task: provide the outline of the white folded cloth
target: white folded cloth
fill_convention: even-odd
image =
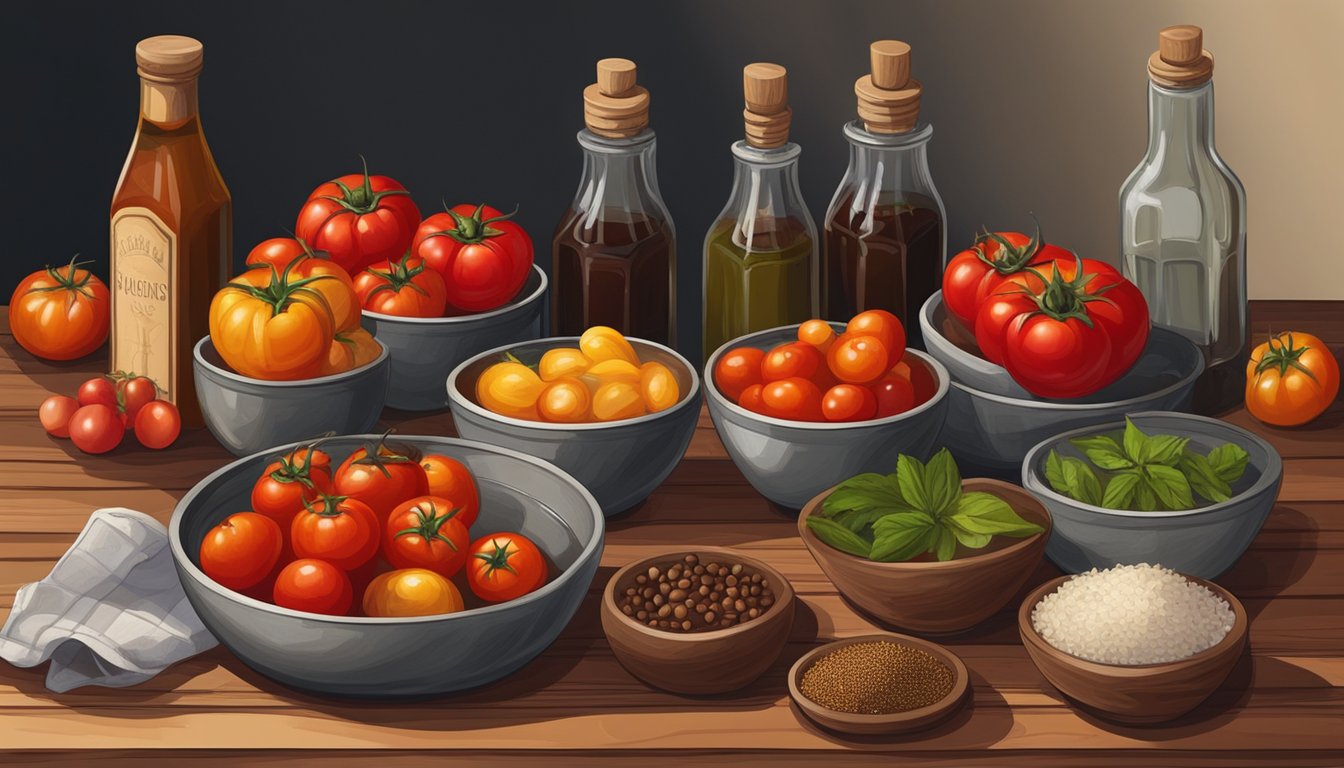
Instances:
[[[171,665],[215,646],[218,641],[208,632],[188,602],[175,569],[165,527],[146,514],[123,508],[106,508],[95,511],[69,550],[60,558],[46,578],[19,588],[11,612],[0,633],[0,657],[18,667],[31,667],[52,659],[45,685],[58,694],[85,685],[124,687],[144,682]]]

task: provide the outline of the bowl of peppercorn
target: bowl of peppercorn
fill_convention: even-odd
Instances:
[[[700,547],[691,552],[668,553],[635,561],[618,570],[605,586],[600,612],[603,630],[616,658],[629,673],[651,686],[680,694],[707,695],[739,690],[757,679],[778,657],[788,639],[794,616],[794,591],[780,572],[763,562],[727,548]]]

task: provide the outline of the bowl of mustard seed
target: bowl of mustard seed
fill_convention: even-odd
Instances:
[[[789,671],[788,684],[791,699],[807,718],[832,731],[863,735],[907,733],[927,729],[952,716],[965,702],[970,688],[968,672],[963,662],[947,648],[927,640],[894,633],[882,633],[843,639],[823,645],[802,656]]]

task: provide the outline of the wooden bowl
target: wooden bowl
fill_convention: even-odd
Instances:
[[[892,563],[875,562],[837,550],[818,539],[806,523],[807,517],[818,512],[831,488],[812,499],[801,511],[797,523],[800,536],[816,562],[842,595],[879,620],[912,631],[929,634],[947,634],[967,630],[993,615],[1012,599],[1041,562],[1052,524],[1049,513],[1035,497],[1015,485],[991,479],[967,479],[962,482],[962,490],[988,492],[1003,498],[1020,516],[1045,528],[1043,532],[1021,539],[996,538],[985,551],[968,550],[950,561],[922,560]]]
[[[1227,602],[1235,615],[1233,627],[1219,643],[1193,656],[1176,661],[1144,665],[1116,665],[1094,662],[1071,655],[1050,645],[1033,627],[1030,616],[1036,605],[1073,576],[1063,576],[1047,582],[1032,592],[1022,604],[1018,614],[1019,633],[1030,658],[1044,677],[1063,694],[1108,719],[1131,724],[1159,723],[1174,719],[1194,709],[1223,683],[1240,657],[1247,641],[1248,619],[1245,609],[1235,596],[1216,584],[1196,577],[1185,576],[1191,581],[1207,588]]]
[[[732,549],[713,547],[693,547],[683,550],[665,553],[628,564],[613,575],[604,589],[600,611],[602,627],[614,654],[623,667],[636,677],[652,686],[677,693],[696,695],[722,693],[739,689],[754,681],[778,658],[790,634],[795,610],[793,588],[779,571],[763,562]],[[762,574],[769,581],[776,602],[757,618],[725,629],[690,633],[676,633],[650,627],[622,613],[616,605],[617,590],[633,585],[635,575],[651,566],[674,562],[688,554],[696,554],[703,561],[737,562]]]
[[[959,657],[943,646],[911,636],[892,633],[881,633],[843,639],[820,646],[800,658],[788,672],[788,685],[791,698],[807,717],[826,728],[839,732],[862,735],[907,733],[929,728],[955,713],[964,703],[970,688],[968,671]],[[923,650],[943,661],[953,671],[954,679],[951,691],[939,701],[921,708],[900,712],[879,715],[846,713],[830,709],[815,702],[802,693],[799,687],[804,674],[825,655],[849,645],[875,641],[886,641],[913,647]]]

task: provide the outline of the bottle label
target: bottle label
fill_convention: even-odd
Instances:
[[[176,234],[151,210],[141,207],[128,207],[116,210],[111,219],[111,309],[110,360],[111,370],[129,372],[149,377],[160,389],[162,399],[175,403],[178,383],[175,379],[177,346],[174,336],[178,331],[177,317],[178,307],[173,294],[177,241]]]

